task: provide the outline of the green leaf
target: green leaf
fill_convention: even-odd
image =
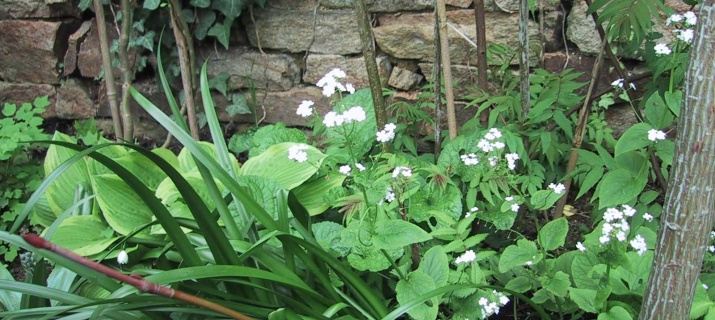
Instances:
[[[420,188],[415,194],[410,197],[410,218],[418,222],[427,222],[436,220],[436,226],[430,222],[430,226],[438,228],[446,228],[455,224],[459,219],[463,212],[462,203],[461,199],[463,198],[460,190],[455,185],[449,184],[443,189],[427,188]],[[440,215],[433,214],[440,211]]]
[[[629,170],[625,169],[618,169],[605,174],[599,186],[599,209],[627,203],[636,198],[643,190],[647,182],[647,177],[641,177],[637,178],[633,176]]]
[[[202,8],[208,8],[211,3],[211,1],[209,0],[191,0],[190,3],[191,6]]]
[[[603,177],[604,169],[601,165],[600,167],[592,167],[588,172],[582,182],[578,193],[576,199],[580,198],[582,196],[587,192],[593,188],[601,179]]]
[[[631,320],[633,319],[630,313],[624,308],[620,306],[613,306],[608,312],[599,314],[597,319],[600,320]]]
[[[401,279],[397,284],[395,289],[398,303],[404,304],[416,298],[433,290],[437,287],[434,282],[433,278],[420,271],[412,271],[407,277],[407,279]],[[408,311],[408,314],[415,319],[436,319],[438,313],[439,301],[437,298],[428,299],[429,304],[423,303]]]
[[[443,248],[440,246],[434,246],[427,251],[422,258],[419,266],[417,270],[422,272],[432,278],[436,287],[441,287],[447,284],[447,281],[449,277],[449,259]]]
[[[352,94],[346,96],[336,103],[335,112],[342,113],[344,108],[349,108],[353,106],[359,106],[363,108],[366,114],[366,119],[359,123],[344,124],[341,126],[326,128],[327,139],[335,146],[332,151],[326,151],[329,155],[337,154],[348,149],[347,145],[349,144],[353,154],[356,159],[361,159],[372,147],[375,143],[377,129],[375,119],[375,113],[371,93],[369,88],[363,88]],[[345,139],[345,132],[350,132],[348,139]],[[342,162],[349,162],[345,158]]]
[[[263,126],[255,131],[251,141],[251,145],[249,153],[249,158],[257,156],[273,145],[284,142],[307,143],[308,139],[304,132],[295,128],[288,128],[281,122],[275,124]]]
[[[10,117],[14,116],[14,115],[17,110],[17,106],[14,104],[5,103],[3,108],[2,110],[2,114],[6,117]]]
[[[545,281],[542,282],[542,286],[551,293],[556,296],[561,297],[565,297],[567,294],[571,284],[569,276],[565,273],[561,271],[557,271],[553,277],[546,277]]]
[[[596,289],[599,285],[599,281],[593,278],[591,270],[600,263],[596,255],[587,250],[587,252],[576,255],[571,264],[571,273],[575,286],[581,288]]]
[[[312,231],[316,241],[325,251],[330,252],[339,257],[345,256],[351,249],[340,245],[340,234],[345,228],[340,224],[330,221],[324,221],[318,223],[312,224]]]
[[[251,114],[252,112],[245,95],[241,94],[233,94],[231,97],[231,104],[226,106],[226,112],[230,117],[234,117],[238,115]]]
[[[251,158],[245,162],[239,173],[241,175],[255,175],[270,178],[276,181],[284,188],[290,190],[298,186],[307,180],[317,172],[326,155],[314,147],[298,143],[280,143],[269,148],[258,156]],[[308,160],[304,162],[298,162],[288,158],[290,147],[304,146],[307,149],[301,150],[307,153]]]
[[[46,193],[47,200],[53,212],[58,216],[73,204],[76,192],[79,189],[91,192],[91,184],[88,171],[87,166],[84,160],[80,160],[74,164],[61,175],[48,189]],[[53,170],[69,159],[77,153],[76,151],[53,144],[48,148],[44,164],[46,176],[50,174]],[[61,141],[75,143],[75,141],[70,137],[57,131],[51,140],[56,141]]]
[[[421,228],[409,222],[402,220],[387,220],[376,223],[375,230],[375,234],[373,237],[373,245],[382,249],[389,249],[400,248],[415,243],[423,242],[431,239],[431,236]]]
[[[654,127],[658,129],[664,128],[673,123],[674,117],[673,113],[670,111],[669,107],[658,92],[656,92],[650,96],[646,102],[645,107],[644,113],[649,123]],[[675,99],[675,97],[671,97],[671,99]],[[673,100],[672,103],[676,103]]]
[[[338,174],[327,174],[329,175],[319,177],[309,180],[292,190],[299,201],[309,213],[312,216],[320,214],[324,212],[329,208],[329,204],[325,200],[325,195],[334,188],[340,187],[345,180],[346,176]]]
[[[505,285],[505,288],[521,293],[527,292],[528,291],[532,289],[532,282],[530,278],[522,275],[512,279]]]
[[[542,227],[538,234],[538,242],[541,248],[548,251],[554,250],[564,245],[567,234],[569,229],[568,222],[564,217],[551,221]]]
[[[668,91],[664,93],[665,102],[670,110],[676,116],[674,117],[679,117],[681,107],[682,103],[682,97],[683,93],[681,90],[677,90],[673,92]]]
[[[153,214],[138,195],[124,181],[114,174],[92,176],[93,185],[97,193],[97,202],[108,224],[119,234],[126,235],[147,224],[152,221]],[[150,237],[148,229],[137,234],[137,236],[145,238]]]
[[[240,16],[242,10],[245,5],[245,1],[233,0],[213,0],[212,4],[212,8],[219,11],[223,14],[229,19],[233,19]]]
[[[552,207],[564,194],[558,194],[551,190],[540,190],[535,193],[531,197],[530,201],[534,210],[546,210]]]
[[[216,15],[213,10],[204,9],[200,9],[197,14],[198,24],[195,24],[194,34],[198,40],[202,40],[206,37],[209,30],[216,20]]]
[[[82,12],[88,9],[92,4],[92,0],[80,0],[78,6]]]
[[[161,4],[161,0],[145,0],[143,4],[143,8],[145,9],[152,10],[156,10],[159,6]]]
[[[233,20],[228,18],[222,23],[215,23],[208,31],[207,35],[214,36],[227,50],[229,47],[229,43],[232,21]]]
[[[701,283],[698,283],[696,286],[691,309],[690,314],[690,319],[696,319],[700,318],[704,316],[712,310],[715,306],[715,302],[712,302],[708,295],[707,291],[702,287]]]
[[[213,77],[209,80],[209,87],[218,91],[223,95],[226,96],[227,94],[227,82],[229,78],[229,77],[228,73],[222,72],[217,75]]]
[[[102,236],[102,231],[108,226],[97,217],[92,215],[84,215],[82,216],[71,216],[64,219],[49,240],[56,244],[72,251],[82,256],[89,256],[103,252],[106,249],[119,238],[118,237],[106,238]]]
[[[592,289],[570,288],[569,291],[569,298],[573,301],[578,305],[580,309],[590,313],[598,313],[598,309],[601,307],[597,304],[596,299],[597,291]]]
[[[504,273],[516,267],[525,265],[528,262],[536,263],[540,258],[540,254],[535,243],[525,239],[519,239],[516,245],[511,245],[506,248],[499,259],[498,268],[499,272]]]
[[[19,310],[21,306],[20,304],[21,298],[21,293],[10,290],[0,290],[0,304],[5,310],[10,311]],[[5,280],[14,282],[15,280],[12,275],[3,264],[0,264],[0,281]]]
[[[620,155],[629,151],[638,150],[646,147],[652,144],[652,141],[648,140],[648,131],[654,128],[646,123],[639,123],[632,126],[627,130],[623,134],[618,140],[615,146],[615,151],[614,155],[616,158]]]

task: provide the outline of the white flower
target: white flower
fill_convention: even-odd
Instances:
[[[304,118],[309,116],[312,115],[313,110],[312,107],[314,104],[314,102],[309,100],[303,100],[301,104],[299,106],[296,113]]]
[[[628,205],[624,205],[622,206],[623,210],[623,214],[628,217],[632,217],[636,214],[636,210],[630,206]]]
[[[565,187],[563,183],[555,184],[551,183],[548,187],[550,189],[554,191],[554,193],[558,194],[562,194],[565,190]]]
[[[492,128],[489,130],[489,134],[491,134],[494,138],[498,138],[502,137],[502,133],[496,128]]]
[[[477,165],[479,162],[477,158],[477,155],[473,153],[472,153],[465,155],[461,155],[460,157],[463,163],[468,166],[473,165]]]
[[[123,250],[118,254],[117,259],[118,264],[122,265],[128,263],[129,259],[127,252],[124,250]]]
[[[610,242],[610,236],[602,235],[604,236],[599,237],[599,242],[602,244],[606,244]]]
[[[654,48],[656,55],[667,55],[673,52],[672,51],[665,43],[658,43]]]
[[[500,149],[504,149],[505,145],[503,142],[495,142],[491,144],[493,145],[492,146],[497,149],[502,150]]]
[[[665,140],[666,138],[666,134],[662,131],[654,129],[650,129],[648,132],[648,140],[656,142],[656,141],[661,140]]]
[[[486,139],[482,139],[478,142],[477,147],[479,147],[483,152],[487,153],[490,152],[494,150],[494,146],[487,140]]]
[[[715,246],[712,246],[712,245],[708,247],[708,251],[712,253],[715,253]]]
[[[624,242],[626,240],[627,236],[627,234],[623,231],[618,231],[616,235],[616,237],[619,241]]]
[[[348,175],[349,177],[352,168],[348,165],[344,165],[339,168],[339,172],[344,175]]]
[[[611,222],[619,219],[623,219],[624,216],[622,212],[614,208],[608,208],[604,214],[604,220],[608,222]]]
[[[383,130],[377,132],[377,141],[383,143],[388,142],[393,139],[395,138],[395,133],[396,125],[393,123],[387,123],[384,128]]]
[[[616,87],[624,88],[624,79],[617,79],[611,83],[611,86]]]
[[[305,150],[309,148],[309,146],[304,144],[299,144],[293,146],[289,148],[288,153],[288,158],[291,160],[295,160],[295,161],[300,163],[304,162],[308,160],[308,156],[306,152],[302,150]]]
[[[580,242],[577,242],[576,247],[579,251],[584,252],[588,249]]]
[[[347,92],[349,92],[351,94],[355,93],[355,89],[353,85],[351,83],[347,83],[345,86]]]
[[[338,80],[346,76],[345,72],[337,68],[335,68],[329,72],[315,84],[323,89],[323,94],[327,97],[331,97],[336,91],[336,89],[342,91],[346,91],[346,89]]]
[[[693,26],[695,26],[697,23],[697,17],[694,12],[690,11],[683,13],[683,16],[685,19],[686,24]]]
[[[333,127],[342,125],[344,121],[343,117],[337,113],[333,111],[329,111],[325,116],[323,120],[323,124],[327,127]]]
[[[683,20],[683,16],[679,14],[672,14],[666,21],[666,25],[670,25],[673,23],[677,23]]]
[[[509,169],[514,170],[516,165],[516,160],[520,159],[519,158],[519,155],[516,153],[510,153],[505,156],[508,162],[508,165]]]
[[[505,201],[513,201],[514,199],[514,197],[513,196],[509,196],[505,198]]]
[[[636,85],[634,83],[630,82],[629,85],[629,86],[632,90],[636,90]]]
[[[460,255],[455,261],[455,264],[468,263],[473,261],[476,259],[476,255],[474,251],[472,250],[467,250],[464,254]]]
[[[527,261],[523,264],[526,266],[531,266],[533,265],[533,261]]]
[[[507,304],[510,300],[509,298],[504,295],[500,293],[499,294],[499,302],[502,306]]]
[[[496,166],[498,158],[496,157],[498,156],[490,156],[488,159],[489,165],[493,167]]]
[[[511,205],[511,211],[515,212],[519,212],[518,211],[520,207],[519,204],[515,203]]]
[[[395,194],[391,188],[389,188],[386,190],[385,201],[387,201],[389,203],[394,201],[396,198]]]
[[[706,290],[708,290],[709,287],[705,284],[702,284],[702,287]]]
[[[360,163],[355,163],[355,167],[360,171],[364,171],[366,170],[365,166],[364,166]]]
[[[470,217],[472,213],[474,213],[478,211],[478,208],[476,207],[472,207],[469,211],[465,213],[465,218],[469,218]]]
[[[361,122],[365,120],[366,118],[366,114],[363,108],[358,106],[354,106],[342,114],[342,118],[343,118],[345,123],[356,122]]]
[[[690,29],[686,29],[684,30],[675,30],[676,36],[678,39],[684,42],[690,43],[694,37],[694,30]]]
[[[713,239],[715,239],[715,231],[711,231],[710,233],[710,237],[711,241]]]
[[[403,177],[407,178],[412,176],[412,171],[409,167],[401,166],[397,166],[393,171],[392,176],[393,178],[397,178],[401,173]]]
[[[642,256],[647,250],[647,246],[645,242],[645,240],[641,235],[637,235],[635,238],[630,241],[630,245],[635,249],[640,256]]]

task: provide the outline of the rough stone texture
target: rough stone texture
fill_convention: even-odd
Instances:
[[[329,103],[331,99],[323,95],[320,88],[309,86],[293,87],[290,91],[278,92],[257,92],[258,106],[258,118],[261,119],[265,116],[264,123],[271,123],[282,122],[289,126],[305,126],[312,117],[302,118],[296,114],[296,109],[302,100],[310,100],[315,102],[314,107],[314,113],[325,114],[332,109]],[[215,94],[214,99],[218,116],[221,121],[252,122],[254,121],[253,115],[241,115],[234,117],[230,117],[225,111],[225,107],[229,104],[221,94]]]
[[[476,91],[478,69],[472,66],[458,65],[452,65],[452,74],[453,80],[456,85],[454,87],[454,92],[456,99],[461,100],[465,95],[472,94]],[[420,63],[419,68],[427,79],[432,79],[433,65],[432,63]]]
[[[262,54],[249,47],[232,47],[227,50],[220,50],[202,51],[202,60],[209,58],[207,72],[210,78],[221,73],[229,74],[228,89],[233,90],[241,88],[249,88],[251,84],[255,89],[263,89],[271,91],[280,91],[287,90],[300,82],[300,70],[293,57],[283,54]],[[252,79],[252,84],[246,80]]]
[[[68,119],[85,119],[95,117],[95,107],[89,92],[88,85],[80,80],[72,78],[65,81],[57,90],[55,110],[57,118]]]
[[[415,11],[424,10],[432,8],[433,0],[364,0],[369,12],[386,12],[409,11]],[[354,6],[351,0],[320,0],[321,5],[328,8],[338,8],[342,9],[347,8],[353,8]],[[454,0],[447,2],[455,2]]]
[[[79,17],[81,13],[79,9],[77,0],[3,0],[0,6],[0,20],[13,19],[38,18],[75,17]]]
[[[84,21],[78,30],[69,37],[68,42],[68,48],[66,52],[64,57],[64,61],[63,76],[67,76],[73,73],[77,68],[77,61],[78,55],[80,48],[80,43],[83,42],[91,27],[91,21]]]
[[[414,59],[422,61],[432,61],[434,56],[433,45],[434,39],[433,16],[431,12],[421,14],[404,14],[397,16],[385,16],[379,18],[379,27],[373,28],[377,44],[384,52],[401,59]],[[502,13],[488,13],[485,16],[487,28],[486,33],[487,44],[502,44],[512,48],[518,48],[518,16]],[[456,32],[450,28],[448,32],[451,59],[453,64],[475,64],[477,59],[476,49]],[[448,20],[472,39],[476,36],[475,23],[473,10],[457,10],[448,12]],[[532,22],[529,31],[532,66],[539,62],[538,56],[541,51],[540,37],[538,33],[538,26]]]
[[[54,101],[55,101],[56,90],[52,85],[44,84],[16,83],[12,83],[0,81],[0,106],[4,105],[4,103],[11,103],[19,105],[28,102],[33,102],[36,98],[44,96],[49,96],[51,104],[42,115],[45,118],[55,117]]]
[[[77,58],[77,65],[82,76],[89,78],[97,78],[100,74],[103,66],[98,32],[96,25],[96,20],[92,19],[90,32],[81,43],[79,52]],[[109,38],[108,40],[111,46],[112,41],[119,38],[117,30],[114,25],[107,23],[107,29]],[[113,68],[113,74],[115,78],[119,78],[121,76],[119,68]],[[130,54],[130,64],[134,59],[134,55]]]
[[[171,111],[164,93],[157,85],[155,77],[134,82],[132,86],[138,90],[141,94],[155,105],[169,115]],[[99,96],[97,116],[104,117],[111,117],[111,113],[106,92],[106,85],[104,81],[102,81],[99,91]],[[133,118],[153,119],[150,115],[144,111],[142,107],[137,104],[134,99],[130,99],[131,110]],[[117,93],[119,97],[121,94],[121,84],[117,82]]]
[[[423,79],[423,76],[405,69],[399,67],[395,67],[392,72],[389,78],[388,83],[392,87],[403,90],[408,91],[415,89]]]
[[[596,30],[595,23],[590,15],[585,15],[588,8],[584,2],[575,2],[567,19],[568,26],[566,33],[567,39],[577,45],[580,51],[584,53],[595,55],[600,51],[601,40]],[[663,38],[659,39],[658,42],[672,43],[676,40],[675,36],[672,32],[673,29],[664,25],[664,20],[654,24],[653,31],[663,34]],[[629,58],[638,58],[638,56],[629,56]],[[602,25],[606,28],[607,22]]]
[[[332,10],[328,11],[298,8],[281,8],[268,6],[264,9],[257,9],[253,11],[253,20],[245,18],[247,32],[251,45],[255,47],[285,50],[291,52],[311,52],[331,54],[356,54],[361,52],[360,42],[355,14],[352,10]]]
[[[59,82],[58,57],[65,53],[60,40],[68,27],[59,22],[17,20],[6,20],[0,22],[0,79],[13,82],[47,83],[52,84]]]
[[[306,60],[306,69],[303,77],[303,81],[311,84],[315,84],[326,74],[331,70],[335,68],[339,68],[346,72],[346,77],[341,81],[345,83],[351,83],[357,89],[369,86],[369,81],[363,57],[350,58],[338,55],[329,55],[309,54]],[[390,76],[391,65],[387,56],[380,56],[376,59],[378,66],[378,70],[381,78],[386,78]]]
[[[493,4],[497,10],[509,13],[519,13],[520,0],[485,0],[485,8]],[[544,0],[543,3],[544,10],[553,11],[557,10],[559,6],[559,2],[552,3],[552,1],[548,1]],[[536,10],[540,9],[538,1],[536,4]]]
[[[163,127],[156,122],[152,120],[141,118],[134,119],[134,136],[137,138],[144,138],[152,142],[158,147],[165,141],[168,133]],[[113,133],[114,129],[112,119],[108,118],[97,118],[95,122],[98,129],[107,133]],[[174,146],[181,148],[174,138],[172,141]]]
[[[638,121],[631,107],[627,103],[623,103],[623,104],[612,106],[607,109],[605,119],[608,124],[608,127],[612,129],[614,138],[618,139],[625,131],[638,122]]]

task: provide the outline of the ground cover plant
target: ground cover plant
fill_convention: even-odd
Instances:
[[[484,126],[478,117],[464,124],[456,137],[435,151],[418,149],[420,122],[429,121],[434,96],[426,95],[414,105],[394,105],[386,124],[378,126],[371,91],[344,82],[345,70],[333,69],[317,83],[331,100],[331,112],[316,114],[314,101],[306,100],[296,107],[296,116],[308,119],[310,132],[275,123],[226,140],[218,121],[204,64],[199,87],[212,141],[195,141],[168,86],[159,54],[158,73],[173,115],[166,115],[138,91],[128,89],[133,98],[183,145],[178,155],[164,148],[146,149],[130,143],[115,143],[102,138],[55,133],[47,145],[42,183],[12,194],[26,205],[17,207],[0,232],[0,239],[9,248],[22,248],[26,281],[17,281],[4,267],[0,269],[0,317],[11,319],[64,318],[160,319],[247,318],[290,319],[482,319],[492,317],[556,319],[633,319],[639,316],[654,255],[659,221],[663,212],[659,176],[669,178],[675,150],[670,130],[680,111],[689,45],[697,18],[693,12],[668,17],[669,24],[678,30],[675,44],[662,43],[652,32],[633,37],[646,40],[644,59],[654,76],[643,89],[614,78],[612,92],[601,96],[587,120],[585,142],[574,171],[565,170],[579,118],[572,110],[586,99],[576,73],[568,69],[556,75],[537,69],[530,78],[530,107],[523,113],[517,83],[506,67],[493,72],[503,83],[499,92],[478,95],[469,106],[489,113]],[[694,298],[691,319],[713,317],[715,306],[709,288],[715,285],[713,266],[715,246],[710,246]],[[630,105],[640,120],[616,139],[604,122],[604,111],[618,99]],[[29,105],[23,109],[6,106],[1,120],[11,121],[13,141],[44,139],[33,129],[30,137],[17,134],[38,125]],[[588,203],[586,213],[565,212],[563,217],[553,217],[553,207],[562,198]],[[42,239],[17,233],[30,217]],[[563,182],[572,177],[577,190],[568,195]],[[240,163],[232,152],[248,154],[248,160]],[[644,92],[638,101],[627,94],[636,90]],[[511,54],[496,46],[490,54]],[[66,256],[61,248],[67,248],[79,256]],[[14,146],[3,160],[16,156]],[[77,257],[102,262],[102,267]]]

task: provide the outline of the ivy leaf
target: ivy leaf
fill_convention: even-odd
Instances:
[[[145,0],[143,6],[144,9],[152,10],[156,10],[159,6],[161,4],[161,0]]]
[[[243,114],[251,114],[252,112],[244,95],[240,94],[233,94],[231,98],[232,104],[226,106],[226,111],[230,117],[232,117]]]
[[[557,219],[552,221],[543,226],[538,233],[538,240],[539,244],[543,249],[548,251],[557,249],[565,244],[565,240],[569,229],[568,222],[564,217]]]
[[[232,21],[232,19],[226,19],[223,24],[219,23],[214,24],[208,31],[207,35],[215,37],[227,50],[229,47],[229,42],[230,32]]]
[[[218,10],[228,18],[226,19],[233,19],[240,16],[243,7],[246,6],[245,0],[214,0],[212,4],[212,8]]]
[[[215,89],[221,93],[222,95],[226,96],[227,92],[227,82],[229,78],[229,77],[228,73],[222,72],[217,75],[213,77],[209,80],[209,87]]]
[[[213,10],[209,10],[201,9],[197,14],[198,23],[195,26],[194,34],[198,40],[203,40],[207,35],[209,29],[213,24],[216,20],[216,15]]]
[[[153,52],[154,39],[155,33],[154,31],[150,31],[135,40],[135,44],[136,46],[145,48],[148,50]]]

